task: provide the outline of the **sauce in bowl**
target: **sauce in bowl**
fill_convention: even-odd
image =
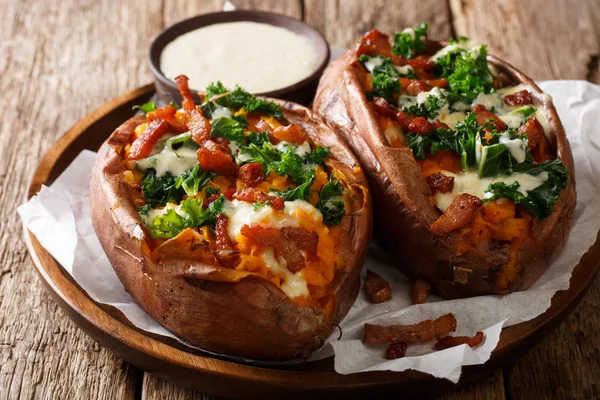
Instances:
[[[307,77],[315,70],[317,59],[315,51],[307,39],[287,29],[263,23],[242,21],[210,25],[185,33],[166,45],[160,56],[160,68],[167,78],[172,79],[181,74],[188,75],[190,87],[202,91],[208,84],[219,80],[227,87],[233,87],[237,84],[254,94],[276,90],[296,83]]]

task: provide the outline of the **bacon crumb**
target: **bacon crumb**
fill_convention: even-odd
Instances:
[[[182,106],[183,110],[187,111],[191,111],[195,109],[195,104],[188,82],[188,77],[184,75],[179,75],[174,79],[177,85],[181,95],[183,99]]]
[[[417,117],[413,119],[408,128],[409,131],[414,132],[421,135],[426,135],[430,133],[435,130],[435,124],[429,121],[423,117]]]
[[[433,196],[437,192],[444,193],[448,193],[452,191],[454,186],[454,177],[447,176],[440,172],[437,172],[433,174],[426,177],[426,179],[430,189]]]
[[[431,287],[429,283],[423,279],[419,278],[414,283],[412,289],[412,298],[413,304],[424,304],[431,291]]]
[[[368,269],[364,286],[365,291],[372,302],[378,304],[386,301],[391,298],[391,288],[390,284],[383,279],[380,275]]]
[[[215,233],[216,239],[216,248],[215,255],[224,266],[233,268],[238,257],[239,253],[234,246],[228,235],[227,229],[228,221],[228,217],[223,214],[218,214],[216,217]]]
[[[277,210],[283,210],[285,206],[283,198],[275,196],[271,196],[264,193],[254,188],[247,188],[236,191],[233,195],[233,199],[249,202],[259,202],[263,203],[268,201],[273,208]]]
[[[454,199],[450,205],[446,210],[436,221],[432,223],[430,227],[433,233],[439,236],[446,234],[459,229],[469,224],[479,208],[482,204],[480,198],[464,193]]]
[[[523,105],[529,105],[533,104],[532,98],[530,92],[526,90],[522,90],[513,94],[507,95],[503,98],[504,103],[510,106]]]
[[[402,342],[400,343],[393,343],[389,345],[387,349],[385,354],[385,358],[390,360],[392,359],[396,359],[404,357],[406,353],[407,348],[407,344]]]
[[[249,186],[256,186],[262,182],[265,178],[262,166],[260,163],[255,162],[253,163],[249,163],[244,165],[239,169],[238,174],[240,180]]]

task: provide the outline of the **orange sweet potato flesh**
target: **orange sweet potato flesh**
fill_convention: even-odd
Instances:
[[[501,73],[502,79],[496,79],[499,84],[505,86],[522,83],[531,87],[531,97],[535,105],[545,116],[548,122],[549,141],[569,172],[568,186],[561,194],[555,207],[556,211],[544,220],[521,221],[508,219],[503,229],[489,228],[489,221],[478,220],[479,212],[473,219],[474,228],[484,228],[465,231],[466,227],[440,236],[432,232],[431,225],[442,213],[431,203],[431,193],[425,177],[444,170],[460,172],[460,159],[439,153],[425,161],[416,161],[410,149],[403,147],[397,148],[391,147],[378,121],[379,115],[372,102],[366,99],[363,84],[368,83],[368,75],[357,62],[357,53],[352,49],[332,63],[322,76],[313,105],[314,109],[325,117],[331,126],[338,129],[357,155],[368,177],[375,207],[376,232],[396,265],[412,278],[422,278],[431,283],[433,290],[442,297],[453,298],[502,293],[529,288],[547,268],[563,247],[571,227],[576,200],[572,154],[563,128],[549,96],[545,95],[531,79],[513,67],[493,56],[488,57],[489,62]],[[530,223],[530,237],[513,241],[512,247],[508,242],[489,240],[492,235],[510,237],[521,234],[523,223]],[[442,43],[430,41],[426,47],[431,54],[443,47]]]
[[[339,234],[341,264],[327,292],[322,295],[330,299],[322,309],[311,306],[296,306],[276,284],[255,273],[217,266],[204,238],[187,230],[159,245],[151,254],[148,244],[152,239],[148,236],[138,215],[136,203],[142,199],[141,190],[124,181],[123,149],[130,139],[136,126],[145,121],[143,117],[135,117],[121,125],[100,148],[90,183],[90,202],[92,221],[101,243],[116,272],[126,289],[153,318],[167,329],[193,345],[215,352],[253,359],[279,361],[297,358],[305,359],[324,342],[338,322],[344,317],[355,300],[359,290],[361,269],[365,259],[370,235],[372,210],[367,181],[357,160],[349,148],[331,128],[327,126],[319,115],[297,104],[275,100],[280,105],[287,120],[302,127],[309,140],[317,144],[331,147],[331,158],[326,161],[328,166],[349,188],[351,212],[343,218],[336,230]],[[309,242],[305,239],[301,244],[308,248]]]

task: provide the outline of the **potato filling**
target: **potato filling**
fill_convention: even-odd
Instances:
[[[464,37],[450,41],[446,47],[435,49],[427,39],[427,24],[397,33],[392,39],[376,30],[366,33],[357,47],[354,66],[366,96],[375,110],[379,126],[391,147],[411,149],[431,190],[430,202],[443,214],[430,227],[435,235],[441,236],[458,231],[463,239],[458,253],[466,252],[483,241],[507,243],[512,257],[511,262],[503,267],[506,282],[500,282],[499,286],[508,287],[512,278],[518,276],[518,262],[515,258],[522,243],[530,234],[533,219],[544,219],[554,212],[554,207],[561,193],[567,187],[568,174],[553,145],[543,106],[533,94],[533,89],[526,85],[512,86],[504,83],[488,64],[486,46]]]
[[[340,245],[340,224],[344,216],[353,212],[350,192],[342,176],[333,174],[328,147],[317,146],[309,139],[301,126],[287,121],[280,107],[274,102],[257,98],[239,88],[228,90],[219,82],[208,87],[202,105],[195,104],[184,75],[176,79],[184,100],[182,109],[173,104],[157,109],[152,102],[138,107],[146,114],[146,120],[137,126],[122,154],[127,169],[124,175],[125,182],[141,190],[139,214],[148,234],[146,253],[158,262],[170,257],[185,257],[244,273],[259,275],[279,286],[297,305],[328,307],[331,300],[328,288],[342,263],[338,250]]]

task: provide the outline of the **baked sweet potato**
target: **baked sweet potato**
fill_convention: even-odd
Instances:
[[[367,174],[375,207],[375,231],[398,266],[412,278],[421,278],[431,283],[436,293],[446,298],[505,293],[530,287],[561,251],[571,228],[576,198],[573,160],[568,141],[551,99],[530,78],[507,63],[487,54],[487,48],[464,38],[446,44],[427,40],[426,25],[396,33],[393,39],[375,30],[367,33],[356,46],[330,65],[321,79],[313,106],[350,144]]]
[[[171,106],[155,110],[153,104],[145,104],[146,115],[134,117],[121,125],[100,148],[92,176],[90,205],[94,228],[107,255],[125,288],[152,317],[167,329],[191,344],[214,352],[259,360],[305,359],[325,341],[335,324],[344,317],[356,298],[371,231],[371,204],[366,179],[358,162],[348,147],[316,113],[297,104],[275,100],[258,99],[238,88],[231,93],[218,84],[209,86],[206,97],[214,98],[198,106],[186,100],[184,109],[176,110]],[[187,78],[181,77],[177,79],[185,98]]]

